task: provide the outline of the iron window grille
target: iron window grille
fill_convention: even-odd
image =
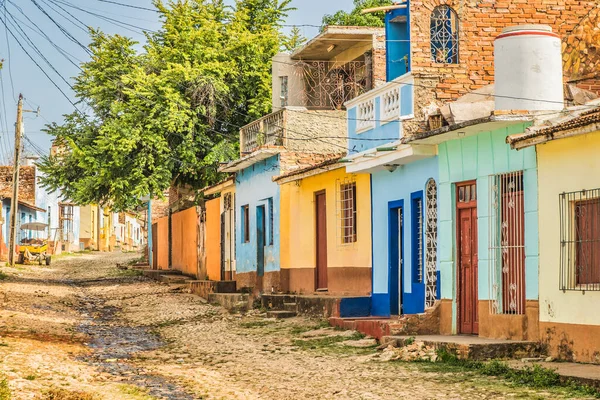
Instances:
[[[269,245],[273,245],[274,243],[274,207],[273,198],[269,198],[268,200],[269,216],[268,214],[269,220]]]
[[[337,203],[337,215],[338,227],[337,231],[341,238],[340,243],[343,244],[349,244],[357,242],[357,208],[356,187],[356,183],[353,177],[338,182],[338,190],[336,191],[339,195]]]
[[[589,291],[600,291],[600,188],[560,194],[560,282],[560,289],[564,291],[568,290]]]
[[[436,6],[431,14],[430,27],[431,58],[434,63],[458,64],[459,60],[459,21],[456,12],[450,7],[446,5]]]
[[[522,171],[513,172],[490,176],[489,181],[490,216],[489,227],[489,280],[491,301],[490,305],[492,314],[525,314],[525,246],[524,223],[525,219],[524,206],[524,198],[523,175]]]
[[[242,219],[242,230],[243,236],[242,238],[244,243],[246,243],[250,242],[250,229],[249,224],[250,220],[249,213],[249,205],[245,205],[241,207]]]
[[[412,204],[411,212],[412,220],[412,252],[413,274],[413,282],[418,283],[423,283],[423,266],[424,262],[423,251],[423,192],[417,192],[412,194],[411,198]]]
[[[281,107],[286,107],[288,104],[289,99],[288,88],[288,76],[280,76],[280,91]]]
[[[438,218],[437,209],[437,186],[434,179],[429,179],[426,185],[425,206],[425,217],[426,221],[425,228],[425,258],[426,280],[426,307],[433,307],[437,297],[437,238],[438,234],[437,225]]]

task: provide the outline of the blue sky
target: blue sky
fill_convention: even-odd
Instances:
[[[78,69],[67,60],[44,36],[45,35],[71,58],[81,61],[87,61],[87,54],[75,41],[88,45],[88,36],[81,25],[72,22],[76,18],[86,25],[99,28],[108,33],[119,33],[143,42],[144,38],[136,27],[155,30],[160,26],[156,13],[114,5],[98,0],[0,0],[0,18],[8,23],[10,32],[0,23],[0,58],[4,59],[4,67],[1,72],[0,113],[0,163],[5,164],[12,153],[17,99],[20,92],[25,96],[25,109],[40,109],[39,118],[32,113],[25,113],[25,153],[33,155],[40,152],[47,152],[50,145],[50,137],[40,130],[50,121],[62,122],[62,114],[69,113],[74,109],[69,102],[27,55],[12,35],[16,35],[23,46],[59,87],[74,101],[73,93],[61,76],[71,83],[70,77],[77,75]],[[323,15],[332,13],[340,9],[351,10],[353,0],[293,0],[292,5],[298,9],[290,13],[287,24],[320,24]],[[58,72],[53,71],[22,37],[15,25],[15,21]],[[143,7],[152,8],[152,0],[115,0],[122,3]],[[68,39],[44,13],[45,12],[71,34],[74,40]],[[302,27],[303,34],[310,38],[318,32],[317,28]],[[129,24],[118,26],[106,18],[110,18]],[[58,14],[66,15],[71,14],[70,21]]]

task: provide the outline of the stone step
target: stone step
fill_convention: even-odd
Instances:
[[[286,311],[288,311],[296,313],[297,311],[297,303],[284,303],[283,305],[284,307],[282,308]]]
[[[281,310],[277,310],[275,311],[268,311],[267,313],[267,317],[270,318],[280,319],[291,318],[296,316],[296,312],[286,311]]]
[[[219,305],[230,311],[235,312],[243,312],[247,311],[250,307],[250,300],[248,294],[234,293],[212,293],[208,295],[208,302],[215,305]]]
[[[170,283],[168,284],[182,283],[186,283],[186,285],[188,281],[192,280],[192,278],[182,275],[178,274],[172,274],[168,273],[170,274],[164,274],[159,276],[158,279],[161,282]]]

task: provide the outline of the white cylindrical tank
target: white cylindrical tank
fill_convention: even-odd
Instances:
[[[494,45],[495,73],[495,110],[560,110],[564,109],[563,77],[561,47],[560,37],[552,32],[552,28],[545,25],[524,25],[505,28],[495,40]]]

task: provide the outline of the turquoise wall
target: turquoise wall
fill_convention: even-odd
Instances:
[[[520,151],[511,150],[505,141],[507,135],[522,133],[529,124],[516,124],[516,125],[440,144],[438,148],[439,162],[439,203],[438,216],[439,220],[438,249],[440,260],[441,286],[441,298],[452,299],[456,308],[456,267],[454,262],[456,253],[455,196],[455,183],[476,179],[477,184],[478,244],[479,265],[478,286],[479,300],[490,300],[488,277],[489,257],[489,176],[496,174],[522,170],[524,175],[525,235],[526,268],[525,272],[526,284],[526,300],[538,300],[538,265],[539,261],[538,236],[537,170],[535,148],[531,147]]]

